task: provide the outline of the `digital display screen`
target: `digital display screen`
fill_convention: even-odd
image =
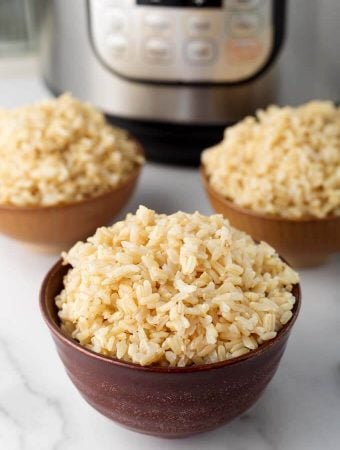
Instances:
[[[188,7],[207,8],[222,7],[222,0],[137,0],[137,5],[154,6],[177,7]]]

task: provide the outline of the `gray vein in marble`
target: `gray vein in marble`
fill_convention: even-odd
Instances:
[[[0,349],[3,353],[5,364],[7,362],[13,379],[18,378],[14,386],[17,394],[21,394],[17,390],[23,388],[24,392],[23,395],[19,395],[19,400],[15,400],[15,396],[11,396],[6,404],[4,399],[0,397],[0,414],[9,420],[19,430],[19,445],[18,450],[55,450],[62,449],[67,439],[68,439],[64,414],[61,404],[58,400],[40,392],[35,388],[32,387],[20,366],[17,360],[13,355],[7,342],[0,336]],[[34,407],[34,404],[37,400],[43,403],[43,415],[46,417],[48,410],[52,412],[51,416],[53,429],[57,429],[59,424],[60,431],[59,435],[54,437],[50,435],[38,436],[38,440],[41,438],[48,440],[47,445],[40,446],[35,444],[37,439],[30,436],[31,431],[37,431],[38,434],[43,433],[42,429],[32,430],[32,425],[39,425],[40,416],[38,415],[40,410],[33,410],[29,411],[29,418],[25,417],[20,419],[19,409],[22,413],[28,407]],[[25,395],[32,397],[30,402],[25,401]],[[15,420],[11,410],[15,410]],[[1,442],[1,434],[0,436],[0,444]]]
[[[186,449],[225,450],[277,450],[277,446],[268,435],[265,429],[252,412],[243,414],[243,415],[217,430],[210,433],[206,433],[192,437],[189,441],[185,441],[185,448],[182,441],[167,443],[164,448],[173,450],[175,448],[181,450]],[[214,435],[214,443],[211,442],[211,435]],[[227,439],[226,437],[227,430]]]
[[[19,447],[20,448],[24,448],[24,439],[21,427],[19,422],[7,412],[5,408],[0,404],[0,415],[6,420],[4,421],[10,422],[13,426],[14,424],[14,429],[16,430],[16,434],[15,435],[18,441]],[[1,431],[0,433],[0,444],[1,442]]]
[[[240,422],[245,422],[252,425],[257,433],[259,437],[261,437],[262,441],[268,446],[268,449],[273,450],[277,450],[278,448],[276,443],[268,433],[265,425],[261,420],[260,416],[255,416],[251,414],[247,413],[244,414],[244,415],[240,417]]]

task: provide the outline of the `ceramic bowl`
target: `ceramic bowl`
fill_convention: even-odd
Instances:
[[[295,284],[293,292],[296,299],[292,319],[278,332],[277,336],[246,355],[218,363],[178,368],[151,366],[146,367],[117,360],[95,353],[63,334],[60,328],[54,297],[62,290],[63,278],[69,268],[59,261],[50,271],[43,282],[40,298],[40,305],[43,317],[49,328],[61,359],[70,378],[84,399],[98,411],[112,420],[134,431],[165,438],[178,438],[210,430],[220,426],[240,415],[256,402],[276,372],[300,308],[300,286]]]
[[[313,218],[291,219],[267,215],[259,213],[243,208],[228,200],[211,187],[207,176],[203,167],[201,167],[201,176],[205,190],[212,205],[216,212],[223,214],[230,222],[233,226],[246,232],[252,236],[256,241],[266,241],[276,249],[292,266],[299,267],[305,267],[319,265],[326,261],[331,254],[340,251],[340,217],[328,217],[323,219]]]
[[[68,248],[78,240],[82,240],[93,234],[99,226],[107,225],[120,210],[126,205],[134,190],[143,166],[137,166],[126,180],[117,187],[99,196],[70,204],[44,207],[24,207],[0,205],[0,233],[32,245],[40,250],[55,251]],[[139,151],[143,154],[141,147]]]

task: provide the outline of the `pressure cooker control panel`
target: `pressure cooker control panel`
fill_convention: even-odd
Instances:
[[[178,83],[237,83],[253,77],[266,65],[273,55],[276,27],[274,16],[275,0],[109,0],[88,0],[89,25],[92,42],[97,55],[107,67],[120,76],[140,81]]]

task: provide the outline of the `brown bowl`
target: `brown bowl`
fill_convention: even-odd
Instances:
[[[276,372],[300,308],[300,286],[295,284],[293,290],[296,300],[292,318],[278,333],[276,338],[261,345],[258,349],[240,357],[218,363],[177,368],[153,366],[144,367],[131,363],[124,362],[95,353],[65,335],[61,331],[54,298],[62,289],[64,277],[70,266],[63,266],[60,259],[48,273],[43,283],[40,296],[40,306],[43,317],[50,330],[60,357],[70,378],[85,400],[97,410],[112,420],[132,430],[146,434],[168,438],[183,437],[213,429],[226,423],[241,414],[256,402]]]
[[[326,261],[330,255],[340,250],[340,217],[328,217],[323,219],[313,218],[291,219],[267,215],[259,213],[243,208],[228,200],[211,187],[207,176],[203,167],[201,167],[201,177],[209,199],[214,209],[225,216],[233,226],[248,233],[257,241],[266,241],[276,249],[292,266],[299,267],[307,267],[321,264]]]
[[[12,238],[31,244],[40,249],[52,251],[68,248],[77,241],[87,238],[100,226],[107,225],[120,210],[125,206],[132,194],[138,181],[142,166],[136,166],[130,176],[117,187],[99,196],[70,204],[44,207],[24,207],[0,205],[0,232]],[[143,154],[140,147],[139,152]]]

